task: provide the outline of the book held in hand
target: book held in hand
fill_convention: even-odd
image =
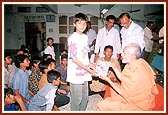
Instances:
[[[97,74],[97,76],[107,76],[110,64],[107,62],[103,62],[105,61],[98,60],[96,64],[96,68],[94,70]]]

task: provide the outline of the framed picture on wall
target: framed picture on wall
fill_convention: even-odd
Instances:
[[[46,15],[46,22],[55,22],[55,16],[53,15]]]

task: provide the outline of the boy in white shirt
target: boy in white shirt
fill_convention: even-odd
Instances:
[[[96,76],[95,72],[89,68],[90,64],[89,63],[88,53],[89,49],[88,44],[88,38],[86,34],[83,34],[84,30],[86,29],[87,23],[87,17],[85,14],[79,13],[75,15],[74,25],[75,27],[75,32],[69,37],[68,42],[68,58],[67,77],[67,82],[70,82],[70,86],[71,102],[71,110],[74,111],[84,111],[86,108],[88,100],[88,81],[91,81],[92,79],[91,74],[94,76]]]
[[[55,53],[53,45],[54,41],[53,38],[49,37],[47,40],[48,46],[45,48],[44,53],[45,54],[51,54],[52,55],[52,59],[56,60],[55,59]]]

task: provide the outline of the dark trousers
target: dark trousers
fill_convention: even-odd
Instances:
[[[63,94],[57,94],[54,100],[54,105],[57,105],[55,106],[60,107],[65,105],[69,103],[70,102],[70,98],[67,96]]]

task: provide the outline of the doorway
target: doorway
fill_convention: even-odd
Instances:
[[[25,32],[26,46],[30,51],[31,55],[39,55],[39,51],[40,53],[44,48],[45,44],[44,46],[45,35],[44,37],[45,31],[45,22],[26,22],[25,25]]]

